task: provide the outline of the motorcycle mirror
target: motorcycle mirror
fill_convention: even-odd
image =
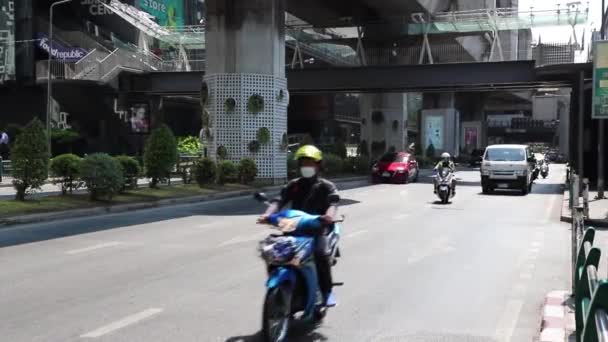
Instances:
[[[264,202],[268,200],[268,198],[266,194],[265,193],[257,192],[254,195],[254,199],[260,202]]]

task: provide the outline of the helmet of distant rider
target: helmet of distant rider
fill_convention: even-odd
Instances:
[[[441,157],[443,161],[449,161],[451,156],[450,155],[449,153],[445,152],[441,154]]]

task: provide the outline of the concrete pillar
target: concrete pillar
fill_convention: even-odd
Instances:
[[[204,80],[208,90],[208,100],[206,107],[210,120],[209,134],[203,134],[205,143],[209,148],[209,155],[215,159],[218,149],[223,146],[227,152],[226,159],[236,162],[246,157],[253,158],[257,162],[259,178],[280,182],[287,178],[286,159],[286,147],[282,144],[287,132],[287,107],[289,99],[285,74],[285,30],[284,25],[285,5],[283,0],[208,0],[206,18],[206,41],[207,49],[206,72]],[[267,142],[259,139],[259,131],[265,128],[270,134]],[[251,106],[252,99],[261,99],[264,104],[260,106]],[[249,148],[256,142],[260,144],[258,150]]]
[[[403,151],[406,149],[407,137],[407,106],[405,93],[388,93],[384,94],[365,94],[360,96],[361,115],[365,122],[361,128],[361,140],[365,140],[368,145],[370,156],[376,157],[393,148],[397,151]],[[384,148],[376,150],[372,150],[372,145],[381,145],[384,141]],[[382,116],[382,122],[374,122],[373,116]]]

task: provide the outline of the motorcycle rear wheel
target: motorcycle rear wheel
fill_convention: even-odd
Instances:
[[[283,342],[287,341],[291,316],[291,305],[293,290],[289,284],[282,284],[268,292],[264,303],[263,316],[263,335],[266,342]]]

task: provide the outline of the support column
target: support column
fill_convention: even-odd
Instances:
[[[368,145],[370,156],[377,158],[382,154],[392,149],[396,151],[402,151],[406,150],[407,138],[407,115],[406,94],[402,93],[392,93],[388,94],[369,94],[361,95],[361,114],[365,122],[361,129],[361,139],[366,141]],[[377,121],[378,116],[382,118],[381,122]],[[372,146],[378,147],[372,150]]]
[[[236,162],[247,157],[254,159],[258,167],[258,177],[278,183],[287,178],[286,151],[287,118],[287,107],[289,100],[285,75],[285,6],[283,0],[207,0],[206,37],[207,50],[206,73],[204,79],[208,94],[206,109],[209,114],[209,126],[203,128],[211,134],[203,134],[205,143],[209,148],[209,156],[216,159],[219,148],[226,151],[226,159]]]

